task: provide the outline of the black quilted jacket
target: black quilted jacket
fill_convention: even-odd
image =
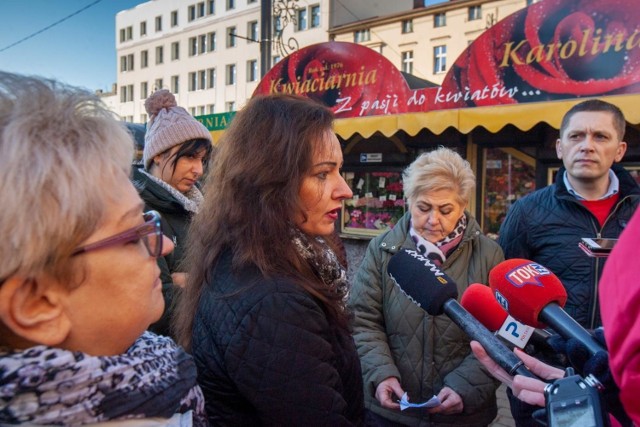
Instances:
[[[563,181],[564,167],[558,172],[555,184],[536,191],[515,202],[510,209],[500,230],[499,242],[507,259],[514,258],[522,258],[535,261],[548,268],[559,277],[567,291],[568,295],[565,311],[586,328],[593,328],[601,325],[597,294],[597,288],[606,258],[590,258],[577,246],[582,237],[596,237],[617,238],[628,223],[639,202],[640,190],[637,183],[623,167],[614,164],[613,169],[620,181],[620,199],[601,228],[594,215],[569,193]]]
[[[262,277],[257,269],[245,269],[239,276],[231,273],[231,254],[225,253],[212,272],[212,281],[207,284],[196,315],[193,334],[193,353],[198,369],[198,381],[204,392],[207,412],[212,425],[239,426],[341,426],[360,425],[363,417],[363,395],[359,359],[350,333],[333,328],[324,312],[321,303],[300,287],[284,279],[269,280]]]

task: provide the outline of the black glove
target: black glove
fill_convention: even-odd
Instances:
[[[599,351],[592,355],[582,343],[575,338],[571,338],[567,340],[558,335],[554,335],[548,338],[548,343],[557,353],[566,354],[569,361],[574,368],[581,376],[585,377],[592,374],[604,387],[601,393],[603,403],[608,412],[612,414],[623,426],[632,426],[633,424],[623,408],[619,396],[619,389],[613,378],[609,366],[609,355],[607,351]],[[602,347],[606,349],[606,345],[602,326],[590,332]]]

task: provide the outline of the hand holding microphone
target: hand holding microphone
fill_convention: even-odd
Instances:
[[[611,381],[607,381],[602,372],[608,372],[608,353],[605,347],[562,309],[567,299],[566,291],[557,276],[541,265],[525,259],[510,259],[499,264],[490,271],[489,284],[497,299],[513,317],[524,323],[542,328],[546,323],[570,343],[568,354],[571,361],[583,365],[575,367],[585,369],[588,359],[590,368],[593,372],[580,372],[599,382],[598,386],[603,394],[609,411],[624,425],[628,425],[629,419],[621,407],[618,397],[618,387]],[[589,375],[597,371],[600,375]]]

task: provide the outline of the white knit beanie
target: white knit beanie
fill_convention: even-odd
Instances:
[[[177,106],[176,99],[170,91],[163,89],[155,92],[145,100],[145,108],[150,118],[147,125],[143,155],[144,167],[148,171],[153,158],[157,155],[175,146],[194,139],[206,139],[212,142],[211,134],[204,125],[191,116],[184,108]]]

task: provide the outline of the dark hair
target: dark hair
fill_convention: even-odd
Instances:
[[[189,140],[179,145],[179,149],[170,157],[171,161],[166,163],[163,167],[164,169],[167,165],[171,165],[172,171],[172,176],[175,171],[178,160],[183,157],[194,156],[198,154],[201,150],[205,149],[204,164],[205,169],[210,159],[213,148],[212,144],[209,140],[202,138]],[[173,147],[172,147],[159,154],[164,157],[168,156]],[[150,167],[154,167],[153,162]]]
[[[312,167],[313,154],[325,140],[324,136],[332,130],[333,115],[331,111],[317,102],[297,96],[278,94],[251,98],[243,109],[239,111],[222,137],[203,190],[206,195],[204,204],[190,226],[186,258],[188,275],[188,283],[179,300],[174,325],[175,335],[185,348],[190,349],[193,321],[200,297],[210,272],[222,253],[227,250],[232,250],[234,271],[253,265],[266,277],[282,276],[290,278],[322,302],[329,317],[342,327],[347,325],[346,315],[340,304],[341,295],[331,291],[313,271],[307,262],[298,254],[290,238],[293,219],[302,210],[298,192],[305,176]]]
[[[618,107],[610,103],[597,99],[591,99],[579,103],[570,108],[564,116],[561,123],[559,134],[562,137],[567,127],[572,116],[580,112],[607,112],[613,114],[613,124],[620,141],[624,139],[626,124],[624,115]]]

